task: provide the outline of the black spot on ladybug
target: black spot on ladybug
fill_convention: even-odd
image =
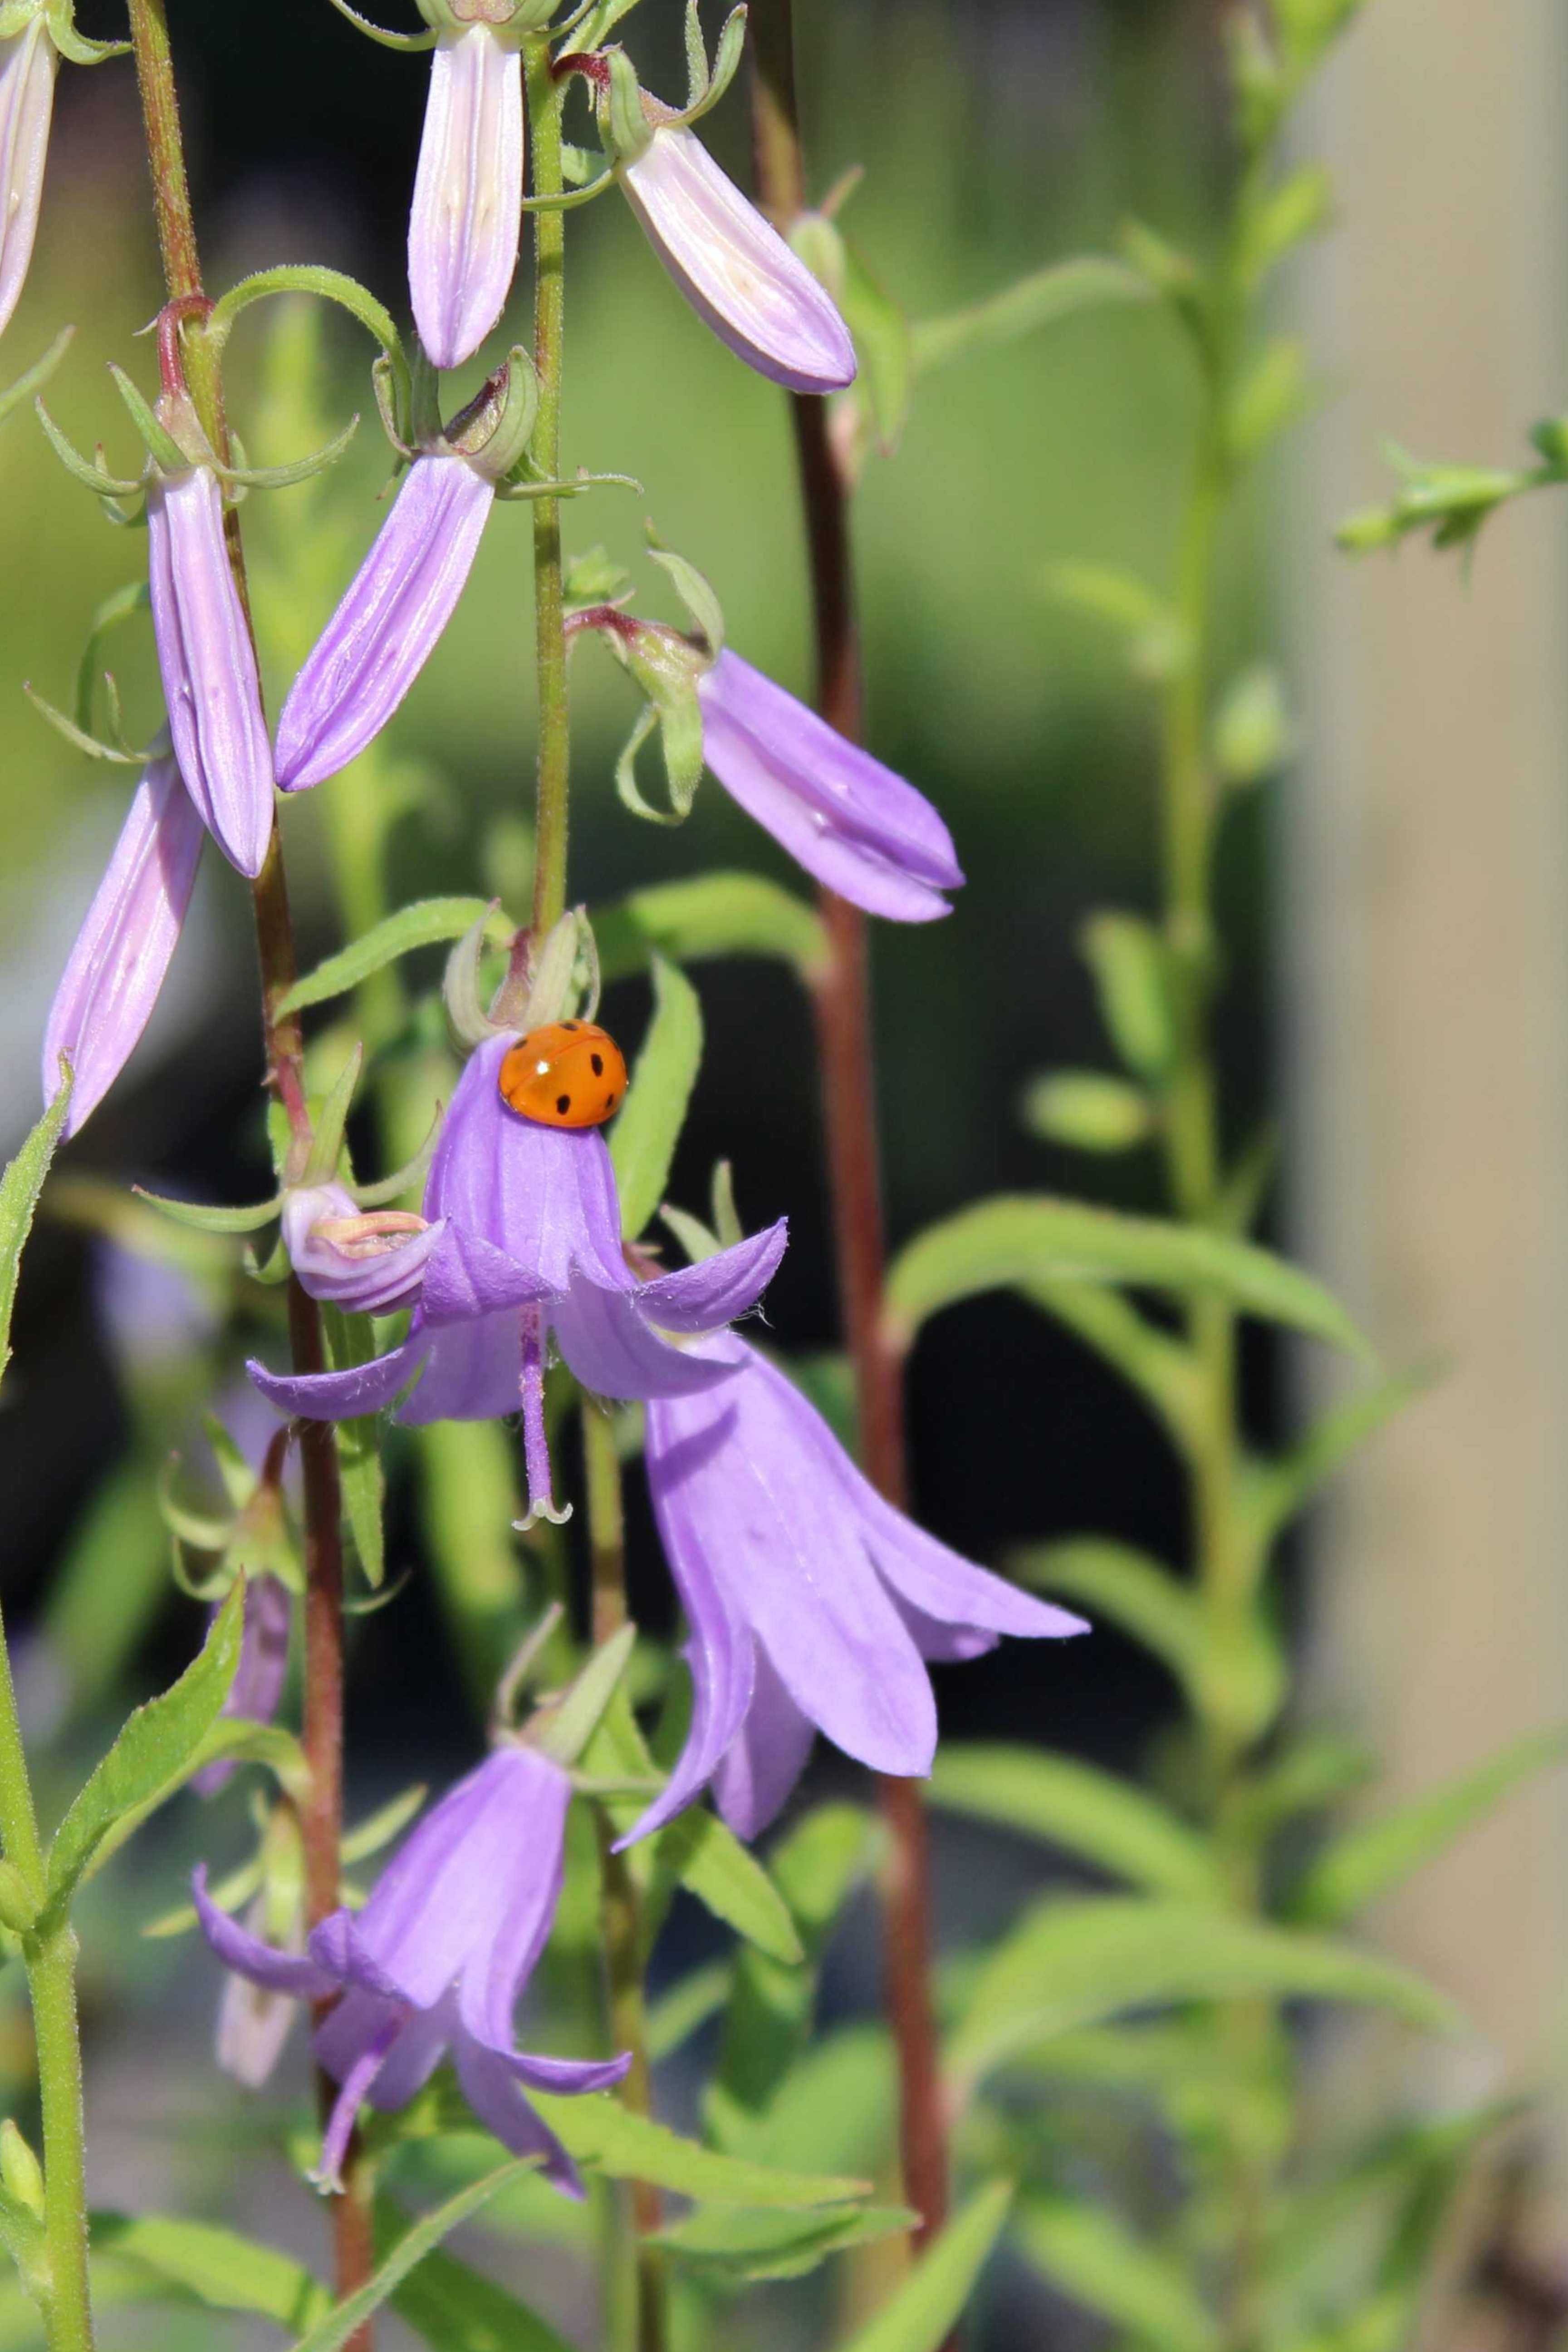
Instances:
[[[604,1073],[604,1063],[602,1055],[595,1052],[591,1056],[591,1066],[595,1076],[601,1076]]]
[[[560,1025],[566,1032],[574,1033],[579,1028],[580,1024],[574,1021],[566,1021]]]
[[[561,1095],[556,1099],[555,1106],[558,1115],[564,1117],[571,1110],[571,1095]]]
[[[613,1091],[605,1097],[605,1107],[606,1112],[613,1110],[617,1099],[616,1096]]]

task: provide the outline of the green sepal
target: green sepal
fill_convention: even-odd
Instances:
[[[656,134],[647,116],[636,70],[625,50],[616,44],[602,52],[609,75],[609,92],[598,94],[598,111],[616,165],[625,168],[647,151]]]
[[[123,742],[110,743],[85,730],[36,690],[29,682],[24,680],[22,692],[40,717],[77,750],[92,760],[139,768],[146,766],[154,754],[151,749],[135,749]]]
[[[599,487],[619,487],[643,495],[644,485],[636,478],[617,472],[590,473],[583,470],[570,479],[547,479],[529,472],[526,457],[512,473],[497,484],[496,497],[510,503],[542,498],[561,499],[574,499]]]
[[[310,1152],[299,1181],[301,1186],[315,1187],[325,1183],[338,1176],[347,1122],[363,1067],[364,1046],[357,1041],[351,1055],[322,1104],[315,1124]]]
[[[36,394],[53,374],[76,332],[74,327],[68,325],[61,330],[38,361],[11,385],[0,394],[0,424],[4,422],[25,400]]]
[[[111,361],[108,370],[154,465],[165,475],[179,476],[192,470],[195,466],[212,463],[211,453],[204,448],[199,453],[183,446],[124,370]]]
[[[365,1211],[388,1206],[416,1189],[422,1189],[433,1158],[440,1132],[440,1112],[438,1108],[424,1143],[414,1158],[390,1175],[369,1185],[352,1184],[350,1188],[359,1206]]]
[[[648,557],[668,574],[710,656],[716,657],[725,644],[726,631],[721,606],[709,581],[693,564],[661,542],[650,523],[647,530]]]
[[[68,61],[87,68],[132,52],[133,45],[130,40],[106,41],[85,37],[76,28],[72,0],[45,0],[44,13],[49,36],[59,53]]]
[[[138,580],[120,588],[102,600],[92,615],[78,668],[74,715],[79,728],[90,734],[93,684],[98,674],[100,644],[108,631],[150,607],[150,591],[145,581]]]
[[[345,273],[318,265],[286,265],[253,274],[240,280],[216,301],[203,329],[209,348],[220,354],[237,319],[251,303],[276,294],[301,292],[335,302],[357,320],[379,345],[391,382],[395,416],[410,428],[415,412],[409,362],[392,316],[372,293]],[[415,46],[432,46],[415,37]]]
[[[547,194],[524,197],[521,208],[525,213],[563,212],[575,209],[590,202],[617,182],[617,173],[613,166],[598,176],[579,185]]]
[[[133,1195],[174,1222],[210,1234],[234,1235],[254,1233],[281,1215],[282,1194],[268,1202],[250,1207],[230,1209],[186,1202],[153,1193],[140,1186],[132,1186]]]
[[[128,478],[110,476],[103,463],[101,446],[98,452],[98,463],[89,465],[51,419],[40,398],[36,398],[35,410],[57,457],[76,479],[109,504],[131,498],[145,496],[146,484],[143,478]]]
[[[384,28],[363,16],[349,4],[349,0],[331,0],[331,5],[362,34],[383,47],[405,53],[428,51],[437,45],[439,36],[434,26],[420,34],[412,34]]]
[[[593,1653],[564,1695],[535,1712],[525,1730],[528,1743],[565,1769],[575,1765],[595,1734],[628,1666],[636,1643],[636,1627],[627,1623]]]
[[[444,430],[445,445],[497,485],[523,467],[541,403],[539,379],[532,359],[521,345],[515,345],[479,394]]]
[[[296,486],[327,470],[342,457],[358,429],[360,420],[357,413],[344,428],[320,450],[302,459],[270,467],[216,464],[214,468],[226,488],[282,488]]]

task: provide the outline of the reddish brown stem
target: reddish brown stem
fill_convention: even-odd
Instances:
[[[902,1507],[908,1488],[900,1357],[883,1339],[881,1310],[885,1256],[867,923],[859,910],[825,891],[820,901],[831,952],[814,992],[832,1213],[845,1330],[855,1376],[864,1467],[880,1493]],[[930,1851],[924,1806],[917,1782],[883,1778],[878,1784],[891,1851],[883,1885],[886,2003],[900,2064],[901,2156],[906,2196],[921,2217],[917,2243],[942,2227],[948,2203],[947,2155],[931,1991],[931,1921]],[[831,447],[824,401],[795,394],[793,410],[812,586],[819,709],[832,725],[852,741],[863,733],[862,684],[850,533],[850,492]],[[805,190],[794,68],[791,0],[755,0],[751,19],[753,46],[753,142],[759,192],[774,224],[785,230],[804,206]]]
[[[309,1423],[300,1432],[305,1507],[305,1686],[303,1745],[310,1773],[310,1792],[300,1812],[309,1919],[313,1926],[338,1906],[342,1825],[343,1688],[341,1499],[336,1446],[330,1425]],[[163,0],[130,0],[130,16],[169,309],[160,328],[165,373],[184,362],[185,380],[201,425],[219,461],[227,462],[229,450],[218,375],[199,332],[182,354],[178,342],[182,321],[202,315],[205,302],[184,163],[177,95]],[[305,1101],[302,1034],[298,1016],[280,1011],[297,971],[287,880],[276,817],[267,858],[252,887],[268,1082],[298,1134]],[[344,2170],[349,2190],[331,2205],[336,2282],[341,2295],[362,2286],[374,2269],[367,2187],[352,2150]],[[306,1374],[326,1369],[321,1319],[315,1302],[291,1279],[289,1288],[289,1318],[294,1370]],[[239,596],[248,618],[248,588],[237,511],[231,507],[226,518],[226,543]],[[372,2352],[369,2326],[355,2332],[346,2352]],[[329,2100],[331,2085],[321,2076],[318,2094]]]

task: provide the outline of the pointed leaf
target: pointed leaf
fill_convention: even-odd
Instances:
[[[1019,1746],[978,1745],[949,1747],[939,1752],[929,1786],[933,1803],[1058,1843],[1115,1875],[1153,1892],[1226,1905],[1225,1877],[1203,1839],[1154,1798],[1087,1763]]]
[[[314,2325],[331,2308],[331,2292],[292,2258],[223,2227],[161,2214],[132,2216],[101,2212],[91,2217],[91,2235],[94,2261],[106,2254],[131,2264],[214,2310],[262,2315],[293,2331]]]
[[[1009,1556],[1008,1574],[1034,1589],[1082,1602],[1095,1620],[1108,1619],[1154,1654],[1189,1692],[1196,1687],[1203,1664],[1205,1632],[1201,1611],[1193,1589],[1154,1557],[1108,1538],[1089,1537],[1061,1540]]]
[[[564,2098],[531,2090],[530,2097],[576,2161],[614,2179],[637,2180],[703,2202],[765,2208],[790,2208],[839,2205],[859,2200],[868,2193],[868,2184],[861,2180],[776,2169],[709,2149],[628,2109],[605,2093]]]
[[[656,954],[652,961],[654,1013],[634,1067],[623,1107],[613,1129],[610,1147],[620,1196],[623,1234],[634,1241],[658,1210],[700,1063],[703,1039],[702,1014],[695,989],[677,967]]]
[[[1015,2220],[1015,2232],[1026,2253],[1060,2289],[1142,2346],[1159,2347],[1161,2352],[1218,2352],[1220,2330],[1175,2260],[1145,2243],[1114,2211],[1063,2197],[1039,2197],[1022,2206]]]
[[[548,2322],[498,2284],[437,2247],[425,2254],[415,2270],[392,2292],[390,2307],[436,2352],[572,2352],[567,2341]],[[407,2233],[410,2218],[390,2199],[377,2198],[374,2211],[376,2251],[383,2259],[393,2253]]]
[[[10,1361],[10,1334],[22,1252],[29,1234],[46,1177],[63,1130],[69,1107],[71,1081],[67,1074],[50,1105],[0,1179],[0,1380]]]
[[[1151,289],[1142,275],[1111,259],[1090,256],[1047,266],[965,310],[917,322],[912,331],[912,365],[917,377],[978,351],[1010,342],[1084,309],[1101,304],[1148,301]]]
[[[805,2275],[837,2252],[887,2237],[909,2233],[918,2226],[920,2217],[910,2209],[897,2206],[859,2206],[799,2213],[755,2212],[726,2208],[703,2210],[658,2232],[651,2238],[697,2273],[734,2281],[790,2278]]]
[[[383,1585],[385,1570],[384,1519],[384,1481],[381,1453],[383,1431],[379,1416],[373,1414],[333,1423],[343,1511],[361,1568],[369,1585],[376,1591]],[[368,1315],[349,1313],[329,1302],[321,1302],[320,1312],[328,1370],[335,1371],[366,1364],[380,1354],[373,1320]]]
[[[279,1005],[281,1014],[327,1002],[348,992],[388,964],[418,949],[459,940],[480,921],[487,921],[487,934],[498,946],[510,940],[514,927],[489,901],[468,898],[441,898],[415,902],[387,918],[295,983]]]
[[[763,955],[785,961],[808,982],[823,970],[828,956],[821,921],[808,904],[777,885],[746,873],[719,873],[640,889],[592,914],[605,981],[645,971],[656,953],[679,964],[725,955]]]
[[[974,2195],[921,2256],[900,2287],[870,2323],[841,2347],[841,2352],[937,2352],[968,2304],[977,2280],[1005,2223],[1014,2193],[1011,2183],[997,2181]]]
[[[393,2295],[439,2242],[481,2209],[498,2192],[540,2164],[536,2156],[505,2163],[466,2188],[408,2229],[364,2286],[344,2299],[298,2340],[293,2352],[340,2352],[368,2317]]]

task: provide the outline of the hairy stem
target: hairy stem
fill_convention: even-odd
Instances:
[[[861,912],[825,891],[820,898],[831,957],[814,992],[831,1202],[844,1325],[855,1376],[864,1467],[880,1492],[901,1507],[908,1488],[900,1361],[881,1337],[884,1248],[867,923]],[[921,2217],[920,2242],[942,2225],[948,2202],[947,2158],[931,1995],[931,1869],[925,1810],[918,1783],[883,1778],[879,1791],[889,1833],[890,1861],[883,1885],[886,2002],[900,2063],[901,2153],[906,2194]],[[852,741],[862,734],[861,677],[850,535],[850,491],[831,448],[824,401],[795,394],[792,403],[813,593],[819,708],[831,725]],[[753,46],[753,144],[759,191],[769,217],[785,233],[804,205],[805,184],[795,79],[791,0],[755,0],[751,19]]]
[[[305,1688],[303,1742],[312,1778],[301,1813],[309,1918],[313,1925],[338,1906],[342,1818],[343,1694],[341,1503],[336,1447],[330,1425],[307,1423],[300,1431],[306,1523]],[[185,169],[178,104],[163,0],[130,0],[130,16],[163,269],[169,299],[200,302],[204,290]],[[269,1084],[295,1118],[304,1101],[303,1045],[300,1019],[279,1009],[296,975],[297,964],[282,846],[275,815],[268,856],[252,889],[260,975],[263,1029]],[[374,2266],[366,2181],[353,2152],[345,2168],[346,2192],[331,2204],[336,2283],[341,2294],[363,2285]],[[196,413],[216,455],[226,462],[230,449],[215,358],[199,331],[183,338],[187,381]],[[316,1304],[291,1278],[289,1290],[289,1319],[294,1370],[313,1373],[326,1368],[321,1321]],[[226,540],[237,587],[248,614],[248,588],[237,510],[230,506],[226,518]],[[373,2336],[367,2326],[353,2336],[349,2352],[369,2352]]]
[[[538,685],[538,736],[533,932],[539,940],[560,918],[565,906],[570,744],[559,501],[542,498],[533,503],[536,656]],[[541,399],[531,448],[546,479],[560,479],[565,216],[556,209],[533,215],[535,262],[535,362]],[[525,54],[533,194],[542,197],[562,191],[562,117],[566,87],[554,81],[547,41],[531,40]]]

